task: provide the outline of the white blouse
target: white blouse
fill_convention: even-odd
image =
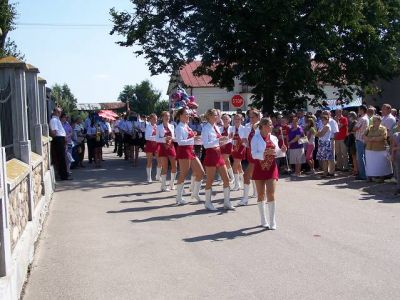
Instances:
[[[194,145],[194,137],[190,138],[188,138],[189,132],[189,125],[181,122],[177,125],[175,134],[176,136],[176,142],[181,146]]]
[[[214,126],[209,123],[208,123],[204,125],[202,129],[201,138],[204,148],[212,148],[219,147],[219,140],[217,137],[217,132],[220,134],[219,130],[217,125]]]
[[[147,123],[145,134],[145,138],[146,140],[155,142],[156,140],[156,134],[153,135],[153,130],[157,128],[157,125],[152,125],[149,123],[148,125]]]
[[[229,126],[227,131],[228,133],[228,137],[230,140],[233,136],[235,131],[234,130],[235,127],[233,126]],[[220,126],[219,129],[219,130],[221,133],[222,134],[224,130],[224,126]]]
[[[243,125],[240,125],[238,128],[238,132],[239,136],[241,139],[249,137],[248,136],[246,129]],[[232,130],[233,136],[235,135],[236,131],[236,127],[234,126],[232,126]]]
[[[251,144],[251,154],[253,158],[253,159],[260,160],[264,160],[264,153],[266,149],[267,144],[266,143],[260,132],[258,130],[252,139]],[[283,157],[285,156],[285,152],[283,152],[280,148],[278,144],[278,138],[270,133],[270,139],[275,146],[275,156],[278,157]]]
[[[156,139],[155,137],[156,142],[161,143],[166,143],[165,136],[165,132],[164,125],[162,122],[161,124],[157,126],[156,131]],[[168,127],[171,133],[172,139],[175,140],[175,132],[174,127],[172,124],[168,124]]]

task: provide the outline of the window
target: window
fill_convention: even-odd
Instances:
[[[229,101],[214,101],[214,108],[217,109],[218,109],[222,111],[228,111],[230,110]]]

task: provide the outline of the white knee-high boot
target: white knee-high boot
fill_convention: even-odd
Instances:
[[[193,192],[195,181],[195,176],[191,176],[191,183],[189,191],[192,192]]]
[[[248,196],[250,188],[250,185],[248,184],[244,184],[243,196],[242,200],[237,204],[240,206],[244,206],[248,205]]]
[[[161,167],[157,167],[156,171],[156,175],[155,180],[160,181],[161,171]]]
[[[175,185],[176,173],[171,173],[170,185],[170,189],[173,190],[175,190]]]
[[[226,188],[224,188],[224,208],[227,209],[231,210],[235,210],[235,207],[231,204],[230,199],[230,188],[228,187]]]
[[[171,190],[167,187],[166,182],[166,175],[162,175],[160,176],[161,182],[161,191],[169,191]]]
[[[147,176],[147,181],[148,183],[152,183],[152,179],[151,174],[152,168],[146,168]]]
[[[201,181],[195,181],[193,187],[192,191],[191,198],[195,199],[199,202],[201,202],[202,201],[199,194],[200,189],[201,185]]]
[[[210,188],[209,190],[205,190],[206,199],[205,202],[205,208],[208,210],[214,211],[218,210],[213,206],[211,199],[211,194],[212,192]]]
[[[244,173],[240,173],[239,178],[239,187],[241,190],[244,186]]]
[[[275,217],[275,201],[271,201],[273,202],[267,202],[268,204],[269,213],[270,225],[270,229],[274,230],[278,228],[277,227]]]
[[[181,184],[177,184],[177,188],[176,203],[179,205],[183,205],[187,203],[183,198],[182,195],[183,197],[183,191],[184,185],[182,182]]]
[[[265,201],[258,202],[258,206],[261,220],[261,226],[267,228],[269,228],[269,225],[266,216],[266,212]]]
[[[238,191],[240,188],[239,184],[241,183],[239,183],[240,179],[240,175],[238,174],[234,174],[234,188],[233,186],[232,191]]]
[[[228,171],[229,177],[229,181],[233,181],[234,179],[234,175],[232,167],[231,167],[226,171]]]
[[[254,198],[258,198],[257,192],[256,185],[254,180],[251,180],[253,191],[253,193],[251,197]]]

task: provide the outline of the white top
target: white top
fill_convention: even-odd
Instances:
[[[338,123],[333,118],[329,118],[329,125],[331,130],[330,134],[330,139],[333,139],[334,138],[336,133],[340,131],[339,130]]]
[[[134,122],[136,128],[140,129],[141,132],[145,132],[146,130],[146,128],[148,124],[145,123],[147,122],[140,120],[136,121],[135,120],[135,124]]]
[[[55,135],[55,136],[60,137],[65,137],[66,135],[66,133],[64,128],[60,120],[57,116],[53,116],[50,121],[49,126],[51,130],[56,132]]]
[[[194,145],[195,140],[194,137],[190,138],[188,138],[189,132],[189,126],[186,124],[181,122],[177,125],[175,134],[176,136],[176,142],[181,146]]]
[[[219,129],[217,125],[214,126],[209,123],[206,123],[203,127],[202,129],[201,138],[204,148],[212,148],[219,147],[219,140],[217,137],[217,131],[220,135]]]
[[[233,137],[234,131],[234,126],[229,126],[228,129],[228,137],[231,138],[231,134]],[[222,134],[224,130],[224,126],[220,126],[219,129],[219,130],[221,133]]]
[[[253,125],[251,123],[247,123],[249,124],[246,124],[243,130],[244,135],[243,136],[242,138],[248,139],[249,136],[253,128]],[[255,130],[255,134],[259,133],[259,129],[257,125],[257,128]],[[244,146],[248,147],[248,145],[246,145]]]
[[[329,123],[327,124],[321,128],[322,131],[325,127],[326,125],[329,128],[327,132],[326,132],[324,136],[320,137],[319,136],[319,140],[324,141],[329,141],[331,139],[332,133],[331,127]]]
[[[391,132],[391,131],[396,124],[396,119],[392,114],[388,114],[390,115],[384,116],[383,115],[381,123],[388,131],[388,133]]]
[[[251,142],[251,154],[253,158],[254,159],[259,160],[263,160],[265,159],[264,154],[267,145],[264,139],[259,131],[257,132],[256,132]],[[281,150],[278,144],[278,138],[270,133],[270,139],[275,146],[275,156],[278,157],[284,157],[285,153]]]
[[[153,135],[153,129],[156,129],[157,127],[156,123],[154,126],[150,124],[149,124],[146,126],[145,137],[146,140],[155,142],[156,140],[156,134]]]
[[[166,143],[165,136],[164,124],[162,122],[161,124],[157,126],[156,131],[156,142],[161,143]],[[174,127],[172,124],[168,124],[168,127],[171,132],[172,139],[175,140],[175,132]]]
[[[248,136],[248,134],[246,135],[247,132],[246,131],[245,126],[241,125],[238,128],[238,133],[240,138],[244,138]],[[236,132],[236,127],[234,126],[230,126],[232,127],[232,132],[234,136]]]

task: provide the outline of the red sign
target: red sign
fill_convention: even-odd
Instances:
[[[241,95],[237,94],[232,97],[231,102],[234,107],[239,108],[243,106],[244,104],[244,99]]]

